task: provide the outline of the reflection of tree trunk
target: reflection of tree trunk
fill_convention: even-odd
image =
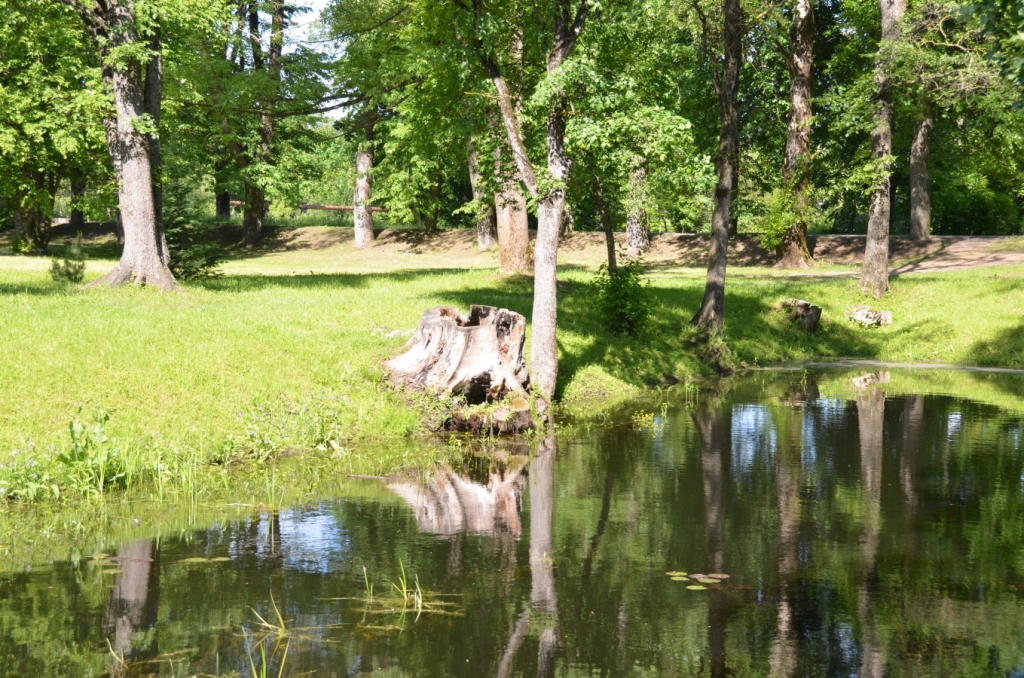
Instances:
[[[497,673],[497,678],[506,678],[510,675],[512,663],[514,656],[525,639],[529,631],[530,612],[527,608],[520,615],[501,659]]]
[[[915,483],[923,417],[924,398],[920,395],[906,397],[904,412],[902,447],[900,455],[900,480],[905,500],[910,508],[914,509],[918,503],[915,488]]]
[[[861,678],[881,678],[884,671],[884,660],[876,627],[871,610],[871,591],[874,585],[880,527],[881,481],[883,452],[884,394],[880,388],[873,388],[858,395],[857,402],[861,460],[861,479],[865,505],[864,525],[860,546],[865,580],[858,591],[858,613],[861,629]]]
[[[552,549],[555,443],[554,434],[550,433],[539,446],[529,470],[530,500],[530,565],[532,582],[531,593],[531,607],[541,623],[538,659],[538,678],[554,675],[555,661],[559,642],[557,616],[557,598],[554,583]]]
[[[111,675],[116,676],[128,675],[125,663],[154,657],[158,654],[155,636],[150,636],[146,647],[135,647],[133,641],[137,635],[151,629],[156,623],[159,593],[159,567],[156,561],[157,555],[151,540],[140,540],[126,544],[119,549],[117,559],[120,571],[115,577],[114,585],[108,599],[102,625],[103,634],[109,641],[119,659],[115,659]]]
[[[797,554],[801,508],[800,489],[803,409],[787,409],[785,436],[778,448],[776,462],[776,482],[779,512],[779,600],[776,625],[776,635],[772,645],[770,660],[770,676],[793,676],[796,669],[797,646],[793,627],[792,592],[798,564]]]
[[[704,490],[706,536],[706,571],[712,573],[723,572],[724,560],[724,530],[722,489],[723,485],[723,452],[729,441],[723,429],[721,411],[717,409],[713,411],[705,408],[694,414],[701,443]],[[726,627],[728,612],[728,601],[724,592],[713,590],[709,592],[708,623],[708,635],[711,675],[715,678],[726,675]]]

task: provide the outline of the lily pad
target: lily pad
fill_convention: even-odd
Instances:
[[[689,581],[688,577],[682,576],[684,577],[671,577],[670,580],[673,581]]]
[[[707,575],[710,578],[722,580],[729,579],[731,575],[720,573],[714,573]]]
[[[687,572],[674,571],[670,571],[666,573],[666,574],[671,577],[683,577],[687,576]]]
[[[706,590],[706,587],[701,585],[690,585],[686,587],[689,590]]]
[[[706,578],[708,576],[704,574],[695,573],[689,575],[691,578],[696,579]]]
[[[703,584],[716,584],[720,583],[719,580],[706,577],[702,578],[696,580]]]

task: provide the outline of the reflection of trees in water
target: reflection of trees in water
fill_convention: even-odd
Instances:
[[[725,546],[723,492],[723,471],[729,467],[726,457],[731,444],[730,433],[723,424],[722,406],[717,404],[700,408],[693,416],[700,439],[704,497],[706,573],[719,573],[724,571],[724,552]],[[724,592],[713,589],[708,592],[708,634],[710,673],[713,678],[726,675],[726,628],[728,620],[728,598]]]
[[[102,624],[103,633],[117,657],[111,672],[113,676],[127,675],[127,664],[156,657],[158,652],[156,637],[152,632],[156,623],[159,597],[159,569],[157,553],[152,540],[139,540],[125,544],[118,550],[117,561],[119,569],[108,598]]]
[[[864,678],[881,678],[884,672],[885,660],[872,605],[872,599],[877,581],[877,558],[881,525],[881,496],[885,397],[881,388],[875,387],[862,391],[857,397],[857,408],[861,465],[861,482],[865,505],[863,525],[860,541],[861,560],[863,565],[864,579],[858,590],[858,617],[861,628],[861,659],[859,677]]]
[[[794,603],[798,563],[799,532],[801,512],[800,488],[801,482],[801,457],[803,438],[803,407],[810,399],[800,391],[801,397],[794,396],[789,400],[791,404],[777,411],[782,420],[779,427],[775,463],[775,482],[778,506],[779,533],[778,540],[778,600],[775,635],[771,646],[769,664],[771,676],[787,677],[795,674],[798,662],[798,646],[795,625]],[[817,397],[817,387],[812,391]]]

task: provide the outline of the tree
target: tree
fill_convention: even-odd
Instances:
[[[118,203],[124,227],[125,242],[120,262],[114,270],[91,284],[116,286],[130,283],[151,285],[163,290],[171,290],[175,285],[174,277],[168,267],[168,257],[157,218],[150,138],[157,133],[151,112],[146,108],[145,66],[154,58],[140,30],[140,24],[154,40],[156,27],[150,16],[138,16],[138,7],[133,0],[114,0],[89,7],[79,0],[61,0],[76,11],[91,34],[103,65],[103,78],[112,88],[117,119],[106,123],[108,148],[118,182]]]
[[[714,84],[719,96],[720,126],[718,153],[715,160],[717,180],[713,195],[714,205],[712,216],[709,262],[704,295],[700,308],[691,321],[692,325],[720,334],[723,330],[725,281],[733,186],[735,178],[739,140],[738,93],[742,46],[741,42],[742,20],[739,0],[723,0],[723,60],[720,79]],[[706,22],[701,13],[704,35],[708,34]],[[694,6],[700,14],[699,5]]]
[[[471,140],[467,145],[467,153],[469,173],[473,194],[473,200],[476,206],[475,221],[476,219],[478,250],[485,251],[491,249],[497,241],[498,237],[494,205],[488,201],[481,169],[479,162],[479,155]]]
[[[815,31],[814,16],[810,0],[796,0],[792,9],[792,21],[789,36],[789,49],[783,52],[790,78],[790,103],[783,170],[783,184],[793,193],[793,206],[792,213],[796,218],[782,236],[781,242],[777,247],[778,265],[785,268],[806,268],[812,260],[807,244],[808,195],[810,187],[813,62],[813,46]]]
[[[900,23],[906,10],[906,0],[880,0],[882,30],[878,54],[876,61],[874,75],[872,154],[875,164],[874,184],[869,207],[867,236],[860,285],[862,292],[881,298],[889,288],[888,265],[890,210],[890,195],[893,105],[889,66],[892,52],[897,49],[901,34]]]

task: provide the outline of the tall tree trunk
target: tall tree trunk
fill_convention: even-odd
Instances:
[[[113,271],[90,284],[115,286],[130,283],[151,285],[163,290],[171,290],[176,282],[162,255],[163,250],[155,216],[151,166],[148,140],[134,125],[146,112],[144,104],[142,66],[136,59],[126,59],[119,68],[112,69],[114,101],[117,114],[115,138],[115,145],[109,149],[115,168],[120,167],[118,201],[124,227],[124,248],[119,264]],[[113,46],[136,44],[138,39],[132,4],[128,1],[109,5],[108,18]]]
[[[499,269],[504,274],[526,273],[530,268],[529,247],[529,231],[527,205],[527,199],[517,179],[502,181],[499,152],[496,151],[496,169],[502,188],[495,195],[496,230],[499,247]]]
[[[607,252],[607,265],[609,274],[612,278],[617,275],[617,267],[615,245],[613,226],[604,196],[599,177],[595,172],[592,176],[592,186],[600,220],[605,236],[605,241]]]
[[[72,172],[70,177],[71,199],[72,208],[69,221],[69,227],[74,232],[81,231],[84,227],[85,219],[80,203],[85,190],[84,179],[81,172],[77,170]]]
[[[246,179],[244,182],[245,198],[242,227],[243,231],[243,244],[256,244],[261,238],[264,218],[268,205],[262,187],[257,184]]]
[[[925,103],[920,110],[915,125],[915,131],[910,153],[910,237],[914,240],[926,240],[930,237],[931,206],[929,164],[931,132],[933,125],[933,117],[929,106]]]
[[[160,26],[158,24],[153,27],[153,32],[149,40],[152,56],[146,67],[146,73],[144,98],[146,111],[150,116],[157,131],[149,136],[149,145],[151,169],[151,178],[157,239],[161,258],[164,264],[170,266],[170,254],[163,225],[162,198],[162,155],[159,128],[161,116],[162,92],[162,46]]]
[[[530,358],[531,383],[544,397],[553,398],[557,382],[558,364],[558,350],[556,338],[557,316],[557,251],[565,207],[565,187],[568,182],[570,163],[564,145],[566,99],[563,94],[556,95],[549,105],[546,133],[548,175],[553,181],[551,186],[540,188],[522,136],[520,116],[515,109],[514,100],[496,62],[488,57],[480,55],[497,91],[499,107],[511,150],[523,182],[537,202],[538,228],[534,251],[534,296]],[[569,0],[556,0],[551,45],[547,54],[546,65],[548,74],[554,75],[570,55],[585,24],[591,3],[582,0],[573,18]]]
[[[219,221],[229,221],[231,217],[231,196],[229,191],[223,191],[216,194],[215,200],[216,218]]]
[[[436,179],[431,184],[428,195],[429,203],[426,221],[426,232],[432,235],[436,233],[439,220],[440,206],[443,184],[443,177],[439,174]]]
[[[724,62],[719,90],[720,110],[720,142],[716,160],[717,184],[714,191],[714,208],[712,216],[712,233],[705,290],[701,307],[691,321],[693,325],[721,334],[724,323],[724,299],[728,242],[731,213],[732,190],[735,180],[737,152],[739,140],[738,98],[742,21],[739,0],[724,0]]]
[[[881,298],[889,288],[888,267],[890,211],[891,209],[889,189],[891,168],[886,164],[892,149],[892,90],[888,75],[889,52],[893,49],[900,36],[899,24],[906,9],[906,0],[880,0],[882,30],[878,56],[875,64],[873,105],[872,154],[879,174],[870,199],[867,237],[860,285],[862,292]]]
[[[796,0],[790,33],[790,53],[787,58],[790,76],[790,106],[783,172],[783,179],[787,188],[793,192],[794,202],[794,211],[798,218],[783,235],[781,244],[777,247],[778,266],[785,268],[806,268],[813,263],[807,244],[807,228],[808,196],[811,160],[810,147],[812,108],[813,43],[815,35],[815,26],[811,0]]]
[[[646,198],[646,182],[647,170],[644,163],[640,162],[632,169],[629,182],[626,217],[626,230],[627,254],[631,257],[637,257],[645,253],[650,248],[650,236],[649,225],[645,202]]]
[[[478,154],[470,140],[467,144],[469,174],[473,195],[473,200],[477,204],[476,219],[478,250],[482,252],[490,249],[497,241],[497,229],[493,204],[485,203],[485,194],[483,188],[482,175],[479,167]]]
[[[353,213],[355,245],[357,249],[363,249],[372,245],[375,238],[372,212],[371,208],[372,190],[373,146],[372,134],[368,133],[368,139],[363,147],[358,151],[356,159],[356,175],[354,193],[354,209]]]

